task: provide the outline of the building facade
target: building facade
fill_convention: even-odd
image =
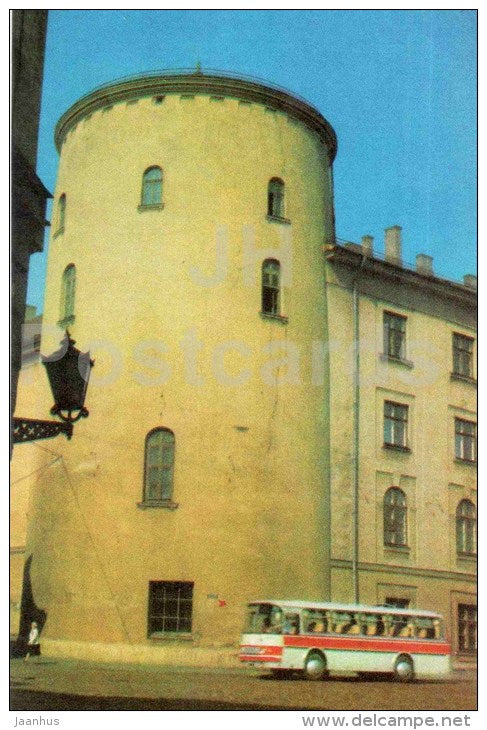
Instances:
[[[19,373],[21,365],[22,330],[25,314],[28,271],[31,254],[42,251],[46,218],[46,202],[51,196],[36,174],[38,135],[48,10],[11,10],[11,72],[12,76],[11,115],[11,256],[12,269],[11,332],[11,411],[15,409]]]
[[[385,257],[374,256],[372,238],[365,235],[361,245],[335,245],[325,248],[329,346],[331,437],[331,548],[332,596],[337,600],[437,609],[446,617],[454,653],[469,658],[476,651],[476,514],[477,506],[476,441],[476,278],[468,275],[461,285],[434,276],[432,258],[418,253],[415,271],[402,264],[400,226],[385,231]]]
[[[313,340],[322,340],[326,319],[323,291],[322,241],[333,238],[332,165],[336,142],[331,126],[314,108],[280,90],[238,79],[195,74],[137,79],[104,88],[81,100],[61,118],[56,131],[60,160],[49,253],[42,351],[52,352],[66,326],[82,351],[90,348],[95,359],[89,390],[90,417],[76,428],[72,442],[55,441],[62,459],[40,475],[33,490],[27,544],[33,601],[46,612],[44,638],[139,645],[178,640],[202,647],[235,642],[245,602],[257,594],[285,595],[294,591],[317,598],[329,594],[329,563],[324,536],[328,532],[326,382],[313,386],[310,375]],[[305,353],[302,364],[295,365],[296,353]]]
[[[458,555],[448,530],[454,528],[458,503],[476,504],[471,460],[447,461],[447,420],[442,431],[427,419],[419,377],[419,358],[409,367],[411,327],[434,346],[440,328],[444,342],[450,328],[470,342],[474,326],[472,289],[404,270],[399,261],[385,263],[335,243],[332,164],[336,151],[336,134],[317,110],[283,90],[244,79],[197,73],[139,77],[106,86],[84,97],[63,115],[55,131],[60,157],[50,244],[41,351],[54,351],[65,328],[95,359],[88,394],[89,418],[76,426],[72,441],[56,440],[52,460],[32,478],[24,575],[24,613],[43,611],[43,640],[59,651],[91,656],[184,661],[218,647],[227,656],[238,641],[246,601],[264,597],[353,600],[358,586],[361,601],[407,600],[423,608],[444,608],[453,589],[461,606],[473,605],[474,564],[472,555]],[[346,361],[356,333],[379,335],[383,304],[390,316],[406,319],[408,351],[393,361],[367,349],[361,357],[360,381],[354,381],[356,357]],[[473,372],[466,379],[446,377],[425,387],[436,405],[447,402],[445,416],[471,423]],[[379,437],[383,401],[411,408],[405,448],[384,449]],[[396,535],[396,517],[391,517],[384,549],[381,499],[391,487],[392,503],[403,494],[408,500],[407,540]],[[424,439],[432,437],[437,445],[434,456],[424,465]],[[420,528],[430,508],[436,517],[428,523],[443,539]],[[408,387],[400,381],[401,366],[412,378]],[[43,384],[36,402],[51,402]],[[444,586],[439,606],[436,584]]]

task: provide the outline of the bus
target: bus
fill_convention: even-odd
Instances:
[[[442,616],[435,612],[383,606],[318,602],[271,600],[252,601],[247,607],[246,625],[242,636],[239,659],[249,666],[270,669],[275,676],[281,678],[297,670],[310,680],[323,680],[332,672],[353,672],[360,675],[388,673],[398,681],[407,682],[421,676],[440,677],[450,673],[451,647],[444,635],[444,624]]]

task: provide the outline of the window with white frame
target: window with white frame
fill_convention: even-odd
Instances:
[[[61,323],[66,324],[70,322],[74,319],[75,303],[76,277],[76,268],[74,264],[69,264],[65,269],[62,276],[60,312],[60,319]]]
[[[463,498],[457,506],[456,515],[456,543],[458,555],[475,555],[477,551],[476,538],[476,508],[472,501]]]
[[[477,649],[477,606],[468,604],[458,604],[458,612],[457,616],[458,628],[458,647],[460,653],[469,654],[475,654]]]
[[[273,178],[269,181],[268,188],[268,207],[267,212],[269,216],[276,218],[284,218],[284,194],[285,186],[283,181],[278,178]]]
[[[474,342],[474,338],[458,333],[453,333],[452,343],[453,353],[453,374],[469,378],[473,378]]]
[[[408,449],[408,419],[409,409],[407,405],[397,403],[390,401],[384,401],[384,445],[398,447]]]
[[[279,261],[272,259],[266,259],[262,265],[262,312],[269,315],[280,316],[280,265]]]
[[[384,530],[384,545],[395,547],[407,547],[407,505],[405,493],[399,487],[391,487],[386,492],[384,496],[383,510]]]
[[[162,169],[156,165],[147,169],[143,174],[141,200],[141,207],[162,206],[162,192],[163,176]]]
[[[477,434],[476,427],[476,423],[466,420],[458,418],[455,418],[455,457],[461,461],[472,462],[476,462],[477,458],[476,451],[476,438]]]
[[[146,437],[145,452],[144,503],[156,503],[171,500],[173,491],[173,482],[175,439],[173,432],[165,428],[158,428],[151,431]]]
[[[384,312],[383,317],[383,339],[384,355],[393,359],[404,360],[406,357],[406,327],[407,317],[390,312]]]

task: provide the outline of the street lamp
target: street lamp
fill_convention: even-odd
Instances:
[[[67,330],[58,350],[49,356],[42,356],[42,362],[46,368],[49,381],[54,400],[54,404],[50,412],[60,418],[62,422],[20,418],[13,418],[13,443],[19,443],[54,437],[63,432],[70,439],[73,432],[73,424],[81,418],[89,416],[84,404],[91,368],[95,364],[90,358],[89,352],[82,353],[74,347],[75,342]]]

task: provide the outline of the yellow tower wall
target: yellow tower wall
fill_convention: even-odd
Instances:
[[[330,151],[318,133],[285,111],[226,96],[218,100],[198,92],[191,98],[169,92],[159,105],[148,97],[115,102],[111,108],[92,110],[69,129],[62,144],[55,201],[64,193],[67,201],[64,231],[58,233],[54,223],[49,250],[42,350],[48,353],[58,346],[62,272],[69,263],[77,265],[75,319],[68,327],[80,350],[90,350],[95,362],[88,391],[89,418],[76,424],[72,442],[55,442],[62,459],[40,476],[35,487],[27,550],[32,556],[31,577],[35,603],[48,613],[43,637],[70,641],[144,643],[147,639],[148,583],[153,580],[194,581],[192,646],[232,644],[239,639],[245,601],[265,597],[324,599],[329,598],[329,548],[327,455],[328,422],[326,373],[313,362],[313,347],[325,340],[326,321],[322,245],[333,233]],[[174,509],[142,507],[145,436],[159,425],[175,433]],[[261,265],[264,258],[283,258],[292,251],[292,281],[282,288],[282,319],[261,316]],[[164,171],[163,208],[139,209],[142,173],[154,164]],[[286,183],[286,222],[267,219],[267,184],[272,177],[279,177]],[[206,280],[216,272],[222,274],[216,283]]]

